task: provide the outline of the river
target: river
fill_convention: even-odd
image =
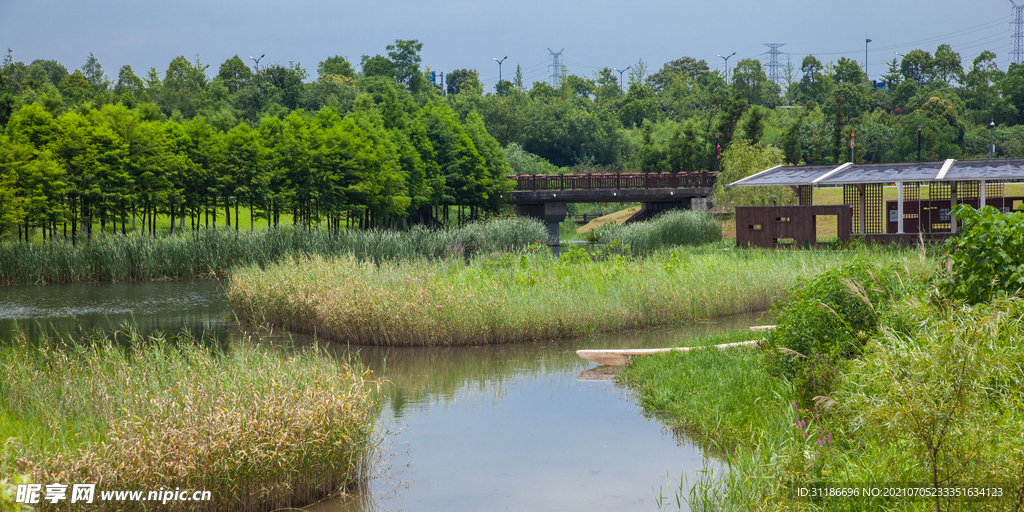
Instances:
[[[674,502],[671,489],[684,474],[691,482],[705,465],[717,467],[715,460],[706,461],[699,448],[644,414],[627,390],[611,380],[614,371],[576,357],[575,349],[673,346],[692,336],[756,324],[756,314],[682,327],[529,344],[450,348],[392,348],[328,346],[331,355],[343,359],[355,354],[386,383],[381,425],[389,434],[368,493],[356,499],[331,500],[312,507],[316,512],[342,511],[497,510],[656,510],[659,488]],[[241,336],[225,299],[226,282],[212,280],[167,282],[8,287],[0,301],[0,339],[9,339],[17,328],[36,338],[41,332],[75,332],[135,325],[142,331],[175,332],[184,327],[195,333],[239,340]],[[298,344],[310,343],[309,338],[276,331],[274,338],[291,338]]]

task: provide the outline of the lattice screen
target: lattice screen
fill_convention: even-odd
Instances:
[[[844,204],[853,206],[852,215],[852,233],[860,233],[860,219],[859,210],[860,206],[858,187],[854,185],[843,185],[843,200]]]
[[[812,205],[813,197],[812,193],[813,191],[812,187],[808,185],[800,185],[798,188],[798,205]]]

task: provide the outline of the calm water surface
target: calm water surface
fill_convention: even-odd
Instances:
[[[696,335],[757,324],[756,314],[678,328],[531,344],[448,348],[388,348],[329,346],[338,359],[355,354],[388,383],[380,424],[392,434],[371,486],[372,492],[356,500],[331,500],[312,507],[317,512],[361,510],[586,510],[656,510],[655,495],[685,473],[691,481],[706,462],[699,448],[644,415],[627,390],[610,380],[615,371],[578,358],[574,350],[585,348],[669,347]],[[16,327],[33,336],[42,331],[63,332],[118,327],[128,320],[144,331],[175,332],[182,328],[230,338],[239,336],[225,298],[226,283],[213,281],[130,283],[5,288],[0,303],[0,337],[9,338]]]

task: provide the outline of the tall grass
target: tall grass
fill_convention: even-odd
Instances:
[[[211,348],[185,334],[173,339],[156,336],[145,338],[131,332],[131,350],[109,339],[67,340],[32,346],[23,341],[0,349],[0,438],[7,440],[0,461],[0,474],[24,474],[36,483],[96,483],[98,497],[101,490],[151,490],[175,488],[212,491],[213,501],[201,503],[168,503],[167,508],[183,510],[264,510],[306,504],[339,490],[354,491],[366,482],[368,461],[375,449],[374,421],[378,407],[366,374],[358,364],[337,363],[311,349],[285,355],[244,343],[223,350]],[[99,501],[92,506],[99,510],[114,510],[124,504]]]
[[[623,247],[627,247],[630,253],[636,255],[646,254],[662,248],[676,246],[693,246],[717,242],[722,239],[721,222],[706,212],[697,210],[686,210],[684,211],[669,211],[650,221],[629,224],[619,227],[614,227],[602,235],[605,241],[619,241]]]
[[[922,277],[907,273],[897,277],[903,293],[868,295],[862,286],[875,287],[874,277],[866,284],[851,275],[846,291],[878,315],[878,328],[859,332],[865,348],[849,358],[805,357],[790,349],[787,354],[808,366],[803,377],[788,378],[760,352],[712,351],[640,358],[626,371],[625,380],[638,389],[644,406],[667,413],[678,427],[729,450],[720,454],[728,464],[728,472],[706,473],[676,490],[679,502],[688,501],[692,510],[1024,510],[1024,380],[1024,300],[1008,299],[972,306],[950,302],[928,290]],[[993,498],[942,495],[918,499],[892,496],[801,498],[797,489],[827,486],[854,488],[933,488],[966,491],[999,488],[1000,497]],[[780,315],[779,347],[801,341],[780,325],[831,339],[804,316]],[[815,388],[814,399],[806,404],[801,387]],[[832,278],[826,278],[808,286],[812,290]],[[739,382],[734,375],[749,376],[748,382]],[[797,300],[793,311],[804,310]]]
[[[251,266],[234,270],[227,295],[237,316],[255,323],[269,323],[343,342],[370,345],[455,345],[501,343],[584,336],[593,333],[645,328],[765,309],[783,295],[785,289],[802,278],[847,259],[846,253],[818,251],[789,252],[733,250],[715,245],[657,254],[641,259],[618,257],[598,261],[576,248],[556,259],[542,253],[504,254],[465,263],[416,261],[369,264],[351,257],[331,259],[312,257],[260,268]],[[890,257],[889,253],[869,253]]]
[[[416,227],[406,232],[373,230],[369,231],[348,230],[336,234],[321,230],[284,228],[247,232],[214,229],[152,237],[141,234],[96,236],[90,241],[82,240],[76,245],[59,238],[44,244],[0,243],[0,285],[64,283],[98,281],[131,281],[190,278],[223,274],[236,265],[267,265],[297,256],[324,255],[350,255],[356,259],[377,262],[416,258],[468,257],[492,251],[520,249],[548,237],[542,223],[527,219],[491,221],[448,230],[432,230]]]

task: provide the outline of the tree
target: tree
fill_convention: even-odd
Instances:
[[[930,53],[920,50],[913,50],[904,56],[900,65],[900,70],[904,80],[913,80],[920,85],[927,85],[930,81],[932,77],[932,57]]]
[[[120,98],[123,104],[127,100],[126,106],[134,107],[137,102],[146,101],[147,97],[143,81],[134,73],[130,65],[125,65],[119,71],[117,83],[114,88],[114,93]]]
[[[935,81],[940,82],[947,87],[962,83],[964,78],[960,55],[952,50],[949,45],[943,44],[936,49],[935,55],[931,62],[931,68]]]
[[[253,74],[249,68],[241,58],[236,54],[231,58],[222,63],[219,68],[217,76],[232,95],[236,93],[253,79]]]
[[[393,67],[394,73],[394,77],[397,82],[411,86],[410,82],[414,76],[419,75],[419,65],[421,61],[419,53],[424,45],[416,40],[396,40],[394,44],[386,46],[386,50],[388,50],[388,57]]]
[[[715,204],[729,206],[737,205],[750,206],[764,206],[796,204],[796,194],[788,187],[739,187],[725,188],[725,185],[778,165],[784,163],[784,155],[779,148],[761,143],[752,145],[742,141],[737,141],[723,152],[721,159],[721,170],[714,187]]]
[[[60,83],[59,90],[68,105],[77,105],[90,100],[94,97],[95,91],[90,85],[88,81],[80,70],[76,70],[73,74],[67,76]]]
[[[778,85],[768,79],[760,62],[754,59],[744,59],[737,63],[732,76],[732,85],[733,91],[752,105],[762,105],[773,106],[778,102],[780,90]]]
[[[195,63],[190,62],[182,55],[172,60],[165,73],[162,84],[159,101],[165,114],[170,115],[176,110],[186,118],[191,118],[198,112],[205,99],[205,95],[208,84],[205,72],[208,66],[202,64],[197,57]]]
[[[476,70],[458,69],[451,72],[447,75],[447,83],[446,90],[449,95],[458,94],[464,90],[478,90],[482,91],[482,85],[479,80],[479,75]]]
[[[812,55],[808,55],[803,60],[801,64],[802,77],[798,86],[798,99],[801,101],[813,101],[819,104],[824,103],[832,84],[832,78],[825,75],[823,64]]]
[[[320,62],[317,67],[318,76],[321,80],[328,76],[342,77],[351,79],[355,79],[355,72],[352,66],[345,57],[335,55]]]
[[[833,78],[837,84],[847,83],[860,85],[866,81],[866,76],[861,67],[856,61],[841,57],[833,68]]]
[[[364,55],[361,60],[361,69],[363,76],[369,77],[376,76],[388,77],[394,79],[395,75],[395,68],[393,63],[385,57],[378,55],[371,57]]]
[[[30,77],[35,70],[50,83],[54,86],[58,86],[63,79],[69,75],[69,73],[65,66],[54,60],[34,60],[29,67],[29,71]]]
[[[694,81],[702,74],[710,72],[710,68],[703,59],[699,61],[692,57],[685,56],[669,62],[663,65],[659,71],[647,77],[647,83],[656,91],[661,91],[671,82],[676,75],[683,75],[690,81]]]
[[[98,60],[93,53],[90,53],[85,64],[82,66],[81,70],[85,78],[96,93],[101,93],[106,92],[110,84],[110,80],[103,71],[102,67]]]

